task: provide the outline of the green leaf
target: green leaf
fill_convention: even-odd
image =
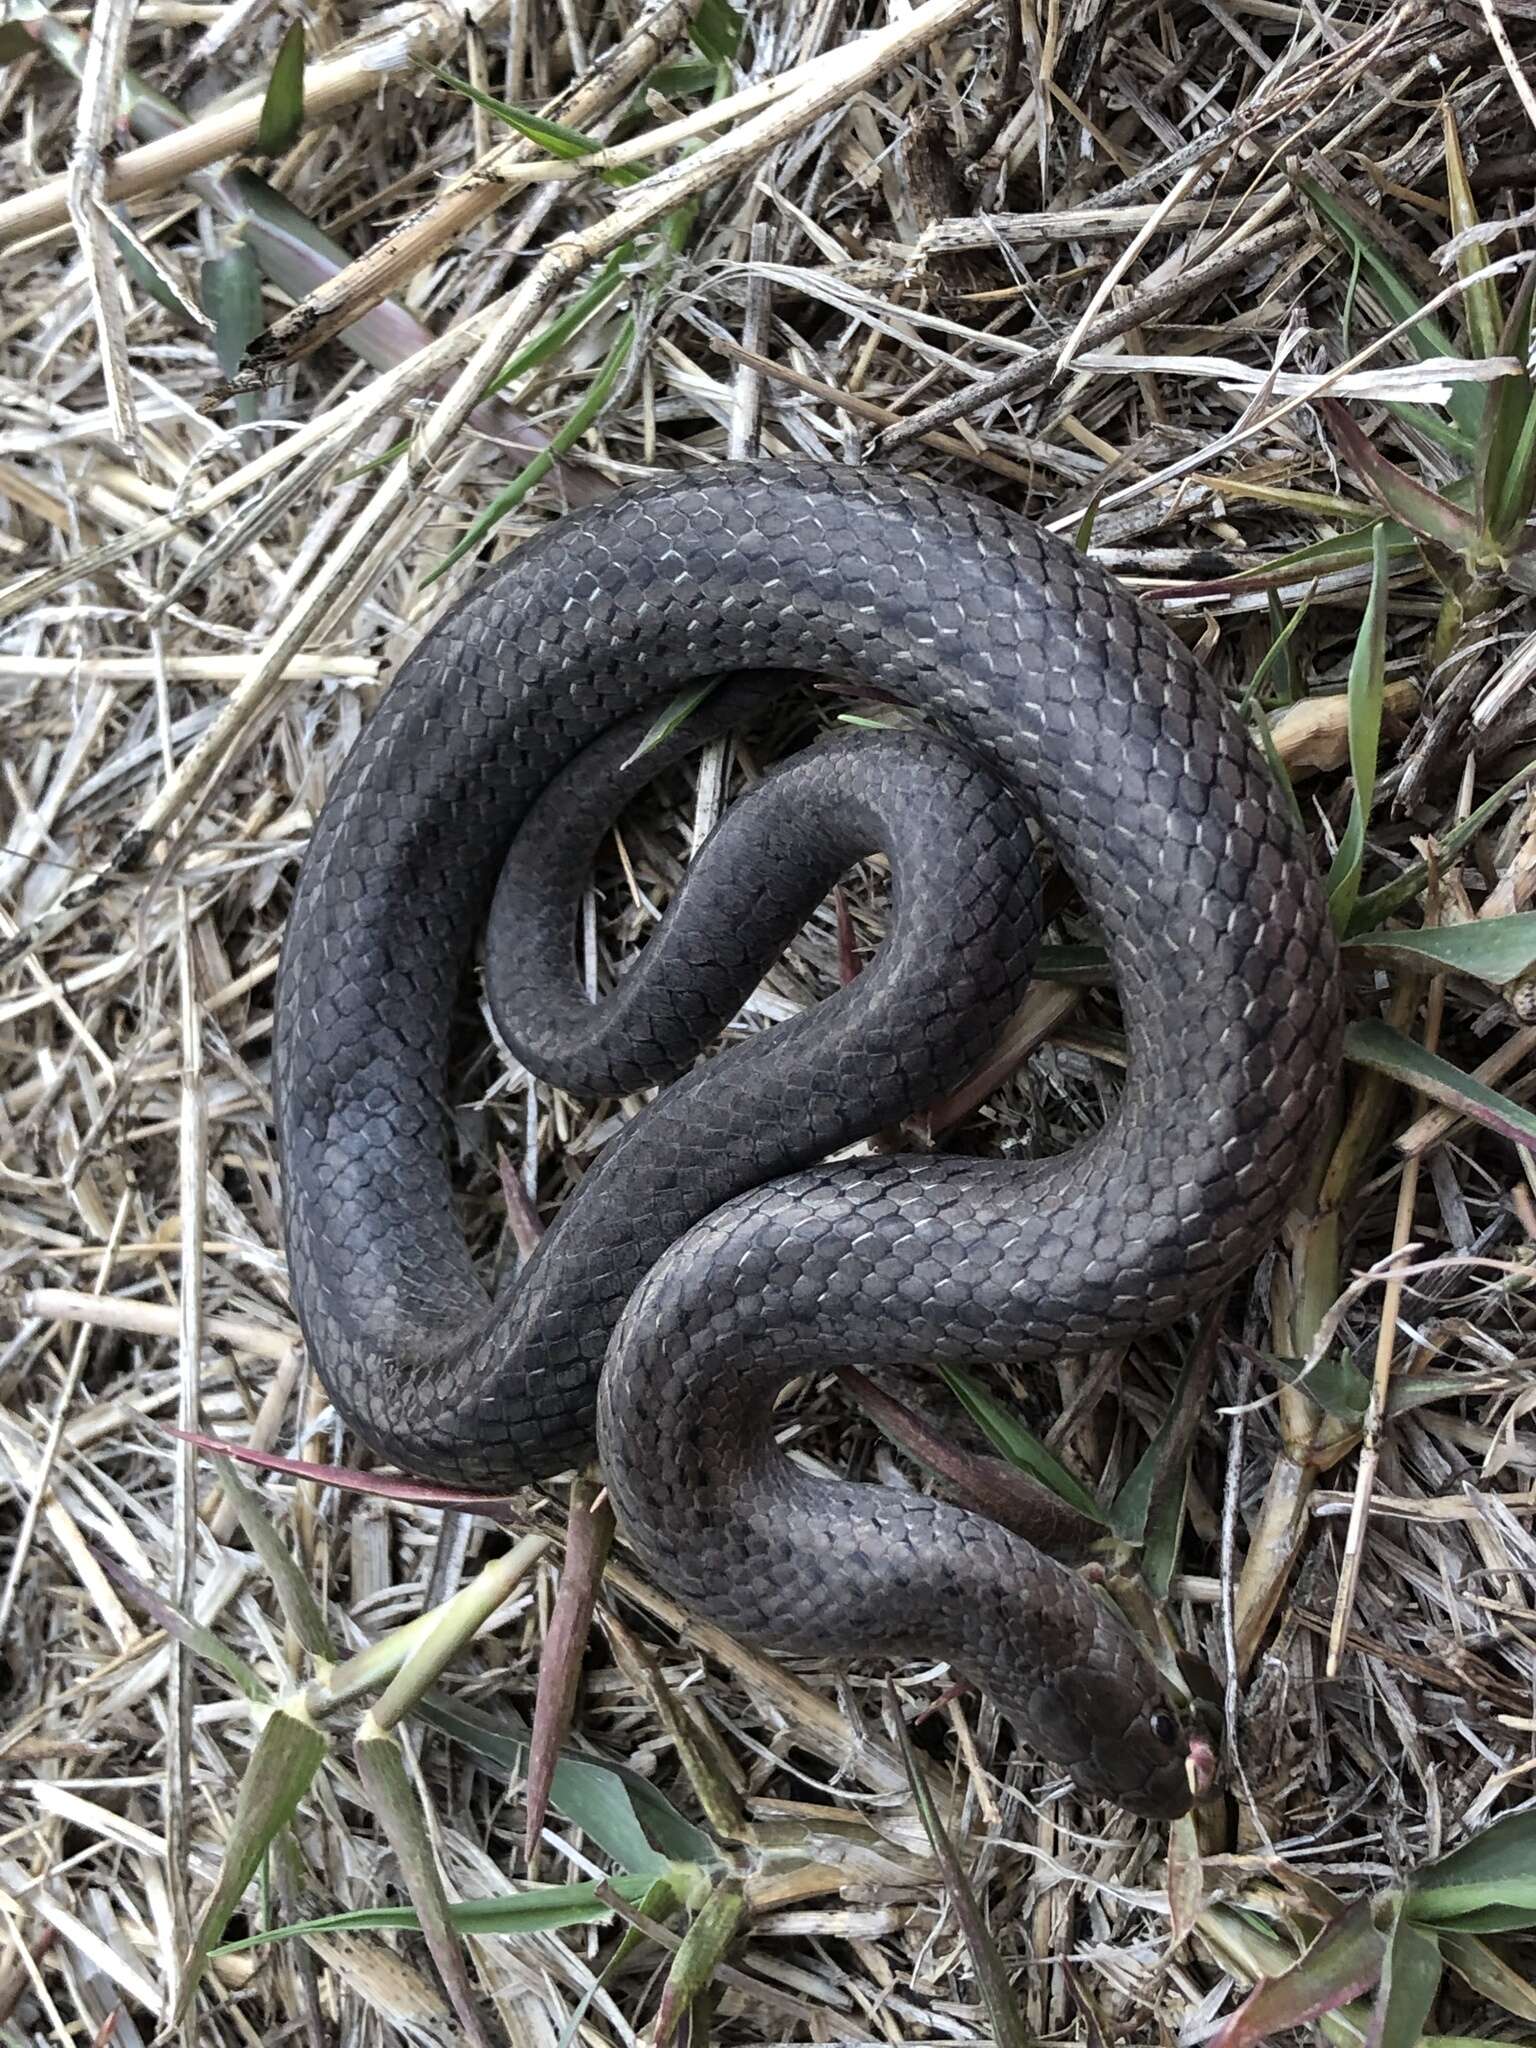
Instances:
[[[1074,945],[1042,946],[1036,960],[1035,971],[1038,978],[1069,984],[1100,986],[1114,985],[1106,948],[1096,944]]]
[[[1091,494],[1074,531],[1072,544],[1077,551],[1086,556],[1090,551],[1101,499],[1109,485],[1110,479],[1107,473]]]
[[[626,1924],[619,1940],[615,1943],[600,1972],[591,1978],[570,2009],[555,2048],[574,2048],[585,2026],[587,2009],[597,1996],[607,1991],[611,1983],[625,1971],[632,1957],[649,1938],[636,1925]],[[666,1924],[678,1908],[680,1900],[676,1887],[676,1872],[652,1880],[649,1889],[636,1906],[637,1914]],[[697,1881],[703,1883],[703,1873],[696,1873]]]
[[[271,1711],[263,1726],[238,1791],[222,1868],[196,1934],[175,2018],[180,2021],[190,2004],[205,1963],[277,1833],[290,1822],[327,1752],[326,1739],[297,1706],[287,1706]]]
[[[417,1788],[406,1768],[396,1735],[377,1731],[366,1715],[354,1749],[360,1778],[370,1809],[377,1815],[400,1867],[401,1875],[462,2032],[473,2048],[491,2048],[478,2012],[460,1937],[451,1920],[451,1909]]]
[[[1476,240],[1463,243],[1456,256],[1457,269],[1464,286],[1461,305],[1472,355],[1485,361],[1499,354],[1504,321],[1497,282],[1493,277],[1477,275],[1488,267],[1484,248]],[[1451,103],[1448,98],[1441,103],[1444,158],[1452,237],[1464,236],[1481,224],[1467,172]]]
[[[1524,1906],[1516,1904],[1489,1904],[1479,1908],[1469,1905],[1458,1910],[1420,1914],[1415,1902],[1415,1916],[1427,1926],[1454,1933],[1499,1934],[1527,1931],[1536,1926],[1536,1897]]]
[[[1386,1944],[1372,1917],[1372,1901],[1360,1900],[1322,1931],[1304,1954],[1283,1973],[1261,1979],[1240,2007],[1211,2038],[1210,2048],[1251,2048],[1274,2035],[1308,2024],[1352,2001],[1377,1982],[1383,1966]]]
[[[665,2048],[685,2015],[704,1996],[739,1929],[747,1907],[741,1880],[730,1876],[716,1885],[691,1923],[671,1961],[651,2037],[657,2048]]]
[[[1257,569],[1205,581],[1158,586],[1148,591],[1148,597],[1234,596],[1281,589],[1305,582],[1311,576],[1320,577],[1373,562],[1373,534],[1384,524],[1390,553],[1398,557],[1414,553],[1417,546],[1412,532],[1395,521],[1378,521],[1360,532],[1333,536],[1299,547]]]
[[[720,60],[706,57],[683,58],[657,66],[636,96],[642,99],[645,92],[652,90],[670,99],[675,99],[713,92],[718,82]]]
[[[504,103],[443,67],[433,67],[433,74],[443,83],[528,140],[533,141],[560,161],[575,162],[605,147],[599,140],[548,118]],[[608,168],[598,172],[603,181],[617,188],[634,184],[650,173],[650,165],[639,164]]]
[[[1480,1123],[1528,1150],[1536,1150],[1536,1115],[1405,1036],[1376,1020],[1361,1020],[1347,1027],[1345,1042],[1346,1055],[1360,1065],[1383,1074]]]
[[[932,1420],[898,1400],[849,1365],[839,1367],[839,1380],[862,1409],[893,1443],[942,1481],[950,1497],[986,1519],[1008,1529],[1057,1559],[1074,1561],[1089,1556],[1102,1536],[1102,1524],[1080,1513],[1012,1461],[960,1448]]]
[[[1239,703],[1240,716],[1248,717],[1271,672],[1276,669],[1280,670],[1282,702],[1295,702],[1300,693],[1299,680],[1290,643],[1310,609],[1310,599],[1304,600],[1285,618],[1277,594],[1270,592],[1268,608],[1271,626],[1271,642],[1243,693]]]
[[[1518,413],[1519,425],[1513,444],[1503,462],[1503,481],[1488,515],[1491,534],[1496,546],[1512,550],[1518,548],[1536,499],[1536,396],[1528,380],[1524,380],[1526,389],[1510,398],[1511,413]],[[1536,274],[1527,274],[1536,282]]]
[[[261,271],[248,245],[241,238],[229,250],[203,263],[200,276],[200,298],[203,310],[213,324],[215,358],[225,379],[233,378],[241,366],[246,349],[262,328]],[[256,392],[240,392],[236,402],[237,418],[245,424],[259,416],[260,398]]]
[[[608,258],[590,284],[572,301],[571,305],[514,355],[486,386],[483,396],[490,397],[558,352],[586,323],[593,313],[623,285],[626,265],[634,258],[633,244],[625,243]]]
[[[307,1578],[268,1517],[257,1495],[241,1475],[238,1461],[226,1455],[219,1457],[220,1483],[231,1500],[243,1530],[266,1570],[285,1620],[304,1649],[317,1658],[329,1659],[334,1652],[321,1611]]]
[[[1496,1374],[1480,1380],[1478,1376],[1448,1373],[1415,1373],[1394,1378],[1388,1393],[1387,1410],[1388,1417],[1395,1417],[1440,1400],[1448,1399],[1459,1400],[1479,1391],[1491,1391],[1497,1383]]]
[[[1370,1384],[1363,1374],[1344,1357],[1328,1353],[1308,1371],[1304,1360],[1279,1356],[1271,1353],[1253,1354],[1288,1383],[1299,1387],[1325,1412],[1339,1419],[1356,1424],[1363,1420],[1370,1399]]]
[[[40,45],[19,21],[0,22],[0,64],[10,64],[24,57],[39,54]]]
[[[721,680],[716,677],[678,693],[669,701],[648,728],[637,746],[621,765],[625,769],[660,746],[684,725],[687,720],[713,693]]]
[[[1445,1961],[1480,1995],[1527,2022],[1536,2022],[1536,1986],[1518,1972],[1499,1952],[1475,1935],[1447,1929],[1441,1932],[1441,1948]]]
[[[1536,912],[1523,912],[1504,917],[1408,931],[1379,930],[1346,940],[1348,946],[1379,957],[1401,960],[1413,966],[1428,963],[1483,980],[1495,989],[1520,976],[1536,963]]]
[[[1340,930],[1346,929],[1356,901],[1376,778],[1385,674],[1385,643],[1388,573],[1388,547],[1385,529],[1379,526],[1373,533],[1373,570],[1370,594],[1352,655],[1347,686],[1349,735],[1353,790],[1350,814],[1329,874],[1328,891],[1334,922]]]
[[[722,73],[721,64],[697,57],[680,59],[658,66],[632,93],[615,127],[612,139],[618,139],[621,130],[625,136],[652,121],[651,103],[653,94],[676,100],[718,91]]]
[[[1474,466],[1479,516],[1495,548],[1511,549],[1519,542],[1536,498],[1536,392],[1527,369],[1500,379],[1485,398],[1484,431],[1480,437]],[[1527,269],[1500,340],[1500,352],[1528,365],[1532,338],[1532,311],[1536,296],[1536,275]]]
[[[1530,440],[1533,387],[1524,371],[1504,376],[1486,390],[1485,425],[1473,464],[1478,519],[1492,548],[1511,548],[1519,539],[1530,507],[1526,494],[1530,486]]]
[[[179,322],[187,319],[187,308],[153,263],[148,260],[132,237],[122,231],[109,216],[107,225],[119,257],[130,276],[151,299]]]
[[[186,1618],[168,1601],[134,1575],[114,1557],[91,1546],[97,1563],[124,1595],[129,1605],[136,1608],[196,1657],[223,1673],[248,1700],[262,1707],[270,1703],[271,1693],[254,1668],[207,1628]]]
[[[271,157],[281,156],[293,145],[303,125],[305,96],[305,35],[303,21],[295,20],[285,33],[276,58],[261,109],[255,145],[256,154]]]
[[[612,1920],[613,1908],[598,1894],[601,1885],[631,1904],[639,1905],[656,1880],[649,1877],[622,1877],[560,1886],[538,1887],[505,1896],[461,1901],[448,1905],[448,1920],[461,1935],[512,1936]],[[329,1915],[260,1932],[212,1951],[219,1955],[230,1955],[295,1937],[352,1931],[397,1930],[421,1931],[414,1908],[376,1907]]]
[[[704,0],[689,28],[690,40],[706,59],[716,65],[733,63],[738,55],[744,23],[742,15],[726,0]]]
[[[1460,358],[1461,353],[1450,336],[1432,316],[1422,313],[1420,295],[1401,277],[1369,230],[1367,210],[1333,193],[1304,172],[1294,180],[1317,212],[1339,237],[1369,279],[1372,288],[1394,326],[1408,320],[1405,338],[1420,360],[1431,362],[1438,358]],[[1448,408],[1465,434],[1476,435],[1481,415],[1481,395],[1474,387],[1453,385]]]
[[[1464,1912],[1500,1906],[1525,1910],[1536,1906],[1536,1809],[1504,1817],[1418,1873],[1409,1889],[1409,1905],[1415,1920],[1441,1922],[1456,1920]]]
[[[654,1876],[674,1863],[717,1864],[719,1855],[709,1838],[682,1815],[651,1782],[619,1763],[566,1754],[556,1766],[550,1787],[550,1804],[625,1870],[639,1876]],[[432,1694],[417,1710],[422,1718],[475,1755],[500,1777],[521,1776],[527,1765],[529,1730],[507,1711],[495,1718],[445,1696]]]
[[[1305,832],[1305,823],[1289,772],[1276,746],[1271,728],[1267,719],[1261,715],[1253,727],[1277,789],[1299,831]]]
[[[988,1439],[1003,1456],[1032,1475],[1084,1515],[1103,1525],[1108,1519],[1092,1495],[1064,1468],[1035,1436],[1013,1417],[982,1385],[959,1367],[940,1365],[942,1376]]]
[[[1352,936],[1370,932],[1421,894],[1428,881],[1428,864],[1421,860],[1412,864],[1391,883],[1359,899],[1348,928]],[[1458,824],[1447,831],[1438,841],[1438,853],[1442,864],[1460,853],[1532,775],[1533,764],[1527,762]]]
[[[1388,1934],[1379,1987],[1366,2040],[1366,2048],[1415,2048],[1435,1997],[1443,1970],[1438,1940],[1408,1919],[1405,1901],[1399,1900]]]
[[[1387,411],[1421,439],[1446,448],[1464,463],[1471,464],[1476,444],[1476,436],[1428,407],[1404,401],[1385,401]],[[1453,488],[1447,494],[1454,495]]]
[[[1110,1529],[1120,1540],[1132,1545],[1141,1545],[1146,1535],[1152,1502],[1152,1489],[1168,1439],[1182,1419],[1184,1404],[1195,1367],[1193,1354],[1181,1369],[1168,1410],[1153,1437],[1115,1499],[1109,1517]],[[1178,1504],[1182,1503],[1184,1488],[1182,1479],[1174,1490]]]
[[[220,369],[227,378],[236,374],[249,341],[260,331],[262,320],[260,272],[246,243],[238,240],[230,250],[203,263],[200,276],[200,300],[214,328],[214,352]]]
[[[946,1889],[967,1944],[973,1971],[989,2018],[994,2048],[1032,2048],[1006,1969],[982,1913],[968,1875],[945,1828],[923,1769],[919,1765],[894,1687],[887,1681],[891,1712],[913,1796],[923,1827],[943,1874]]]
[[[633,244],[625,243],[606,260],[594,279],[557,318],[546,325],[489,380],[481,395],[482,403],[561,350],[613,294],[623,285],[625,268],[634,258]],[[345,474],[349,481],[399,459],[411,446],[407,435],[380,454]]]
[[[426,580],[430,585],[479,544],[489,532],[516,508],[559,460],[584,436],[603,409],[627,367],[638,331],[633,314],[622,321],[614,342],[577,408],[552,436],[548,445],[536,453],[506,488],[490,504]]]
[[[1475,560],[1480,554],[1478,522],[1471,513],[1449,499],[1425,487],[1376,449],[1343,404],[1324,397],[1316,402],[1319,415],[1338,441],[1345,459],[1387,512],[1414,533],[1467,560]]]

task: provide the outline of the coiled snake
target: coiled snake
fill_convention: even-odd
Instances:
[[[627,490],[526,544],[432,627],[384,697],[329,792],[296,888],[281,965],[274,1064],[290,1278],[310,1353],[341,1414],[372,1447],[418,1475],[506,1491],[599,1453],[624,1530],[656,1580],[688,1607],[753,1640],[798,1651],[943,1657],[993,1697],[1029,1743],[1132,1811],[1170,1815],[1188,1806],[1190,1735],[1119,1617],[1075,1574],[981,1516],[914,1492],[812,1479],[774,1447],[771,1407],[787,1379],[840,1366],[1019,1361],[1119,1342],[1175,1318],[1250,1263],[1278,1223],[1336,1084],[1340,1029],[1335,950],[1311,858],[1240,719],[1171,634],[1073,550],[986,503],[902,477],[807,464],[729,465]],[[575,920],[587,862],[635,776],[623,768],[647,717],[690,681],[788,671],[855,680],[936,720],[947,740],[917,729],[812,748],[757,786],[717,829],[630,975],[592,1006],[575,971]],[[822,1161],[963,1079],[1018,1002],[1036,938],[1037,884],[1026,814],[1041,826],[1104,933],[1132,1054],[1123,1097],[1107,1128],[1064,1155],[1028,1164],[937,1155]],[[456,1221],[442,1109],[451,1010],[494,893],[486,982],[506,1040],[531,1069],[573,1091],[617,1095],[681,1074],[603,1153],[525,1271],[492,1302]],[[879,851],[892,865],[892,930],[874,964],[815,1010],[694,1066],[793,930],[853,859]]]

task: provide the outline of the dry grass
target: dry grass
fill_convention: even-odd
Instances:
[[[220,1864],[257,1726],[240,1691],[149,1611],[134,1586],[195,1617],[276,1696],[315,1678],[229,1483],[164,1431],[179,1420],[270,1450],[333,1460],[347,1451],[298,1349],[279,1253],[269,1108],[271,986],[285,905],[315,807],[373,700],[426,621],[479,570],[573,501],[732,449],[869,459],[878,453],[1001,499],[1069,532],[1156,600],[1236,692],[1253,677],[1274,633],[1264,594],[1202,587],[1350,525],[1317,382],[1350,364],[1352,416],[1421,481],[1443,484],[1454,462],[1384,411],[1372,377],[1407,360],[1397,317],[1297,187],[1303,167],[1355,192],[1417,294],[1460,328],[1456,274],[1436,259],[1450,232],[1442,98],[1486,222],[1510,223],[1485,250],[1517,258],[1534,164],[1529,9],[1489,1],[1075,0],[1020,20],[1008,4],[956,4],[901,58],[869,54],[903,33],[904,9],[786,0],[754,10],[739,84],[877,32],[864,44],[867,76],[751,111],[702,156],[662,152],[698,188],[683,251],[651,296],[636,288],[637,346],[595,426],[441,582],[429,580],[533,447],[588,395],[619,330],[621,296],[494,404],[479,406],[482,379],[568,304],[589,257],[651,232],[683,188],[522,182],[539,157],[418,68],[357,96],[336,48],[376,11],[315,9],[310,54],[333,65],[319,118],[266,170],[309,219],[364,261],[326,286],[331,326],[357,319],[376,278],[405,302],[378,310],[366,362],[343,339],[281,361],[239,425],[204,332],[121,270],[102,191],[126,191],[136,241],[185,299],[231,233],[195,142],[179,144],[171,182],[128,182],[80,150],[47,224],[5,250],[0,985],[0,2041],[148,2042],[179,1986],[179,1960]],[[1201,1420],[1169,1613],[1180,1640],[1222,1674],[1238,1772],[1204,1817],[1201,1883],[1182,1835],[1172,1883],[1174,1941],[1159,1831],[1076,1807],[972,1699],[949,1705],[920,1730],[1030,2033],[1083,2040],[1200,2039],[1245,1981],[1220,1900],[1290,1898],[1306,1879],[1347,1896],[1413,1870],[1530,1793],[1536,1704],[1531,1152],[1361,1068],[1317,1204],[1229,1310],[1215,1396]],[[716,1986],[722,2040],[972,2041],[992,2035],[951,1897],[918,1825],[877,1674],[791,1676],[690,1629],[614,1561],[607,1600],[628,1635],[599,1635],[588,1659],[581,1732],[696,1814],[678,1742],[702,1744],[737,1825],[753,1911]],[[1425,563],[1394,557],[1384,671],[1391,682],[1365,882],[1378,888],[1533,757],[1531,601],[1492,573],[1451,617]],[[110,135],[121,63],[192,111],[269,72],[287,17],[275,9],[158,5],[96,10],[99,41],[83,86],[39,50],[1,82],[6,196],[63,179],[74,144]],[[477,1520],[310,1484],[249,1478],[341,1653],[387,1635],[507,1548],[506,1534]],[[187,2025],[198,2040],[456,2038],[426,1947],[415,1936],[340,1933],[225,1959]],[[528,0],[396,13],[429,20],[426,48],[519,105],[548,106],[601,136],[691,10],[657,9],[656,48],[630,35],[638,0]],[[1043,985],[1018,1040],[1034,1056],[945,1139],[967,1146],[1071,1142],[1114,1091],[1121,1045],[1112,994],[1096,986]],[[1065,1361],[1006,1389],[1018,1412],[1092,1486],[1107,1492],[1166,1410],[1190,1334]],[[629,1104],[579,1105],[481,1055],[461,1088],[460,1134],[488,1244],[497,1208],[495,1148],[551,1211]],[[1289,648],[1308,703],[1282,715],[1279,746],[1325,858],[1349,817],[1342,693],[1371,570],[1346,563],[1319,587]],[[273,1863],[272,1919],[397,1901],[400,1879],[343,1739]],[[413,1718],[405,1741],[451,1895],[508,1893],[523,1876],[518,1782]],[[1385,1015],[1529,1103],[1529,991],[1361,964],[1356,1016]],[[553,2045],[619,1935],[609,1927],[474,1944],[491,2036]],[[621,954],[671,888],[724,778],[750,775],[753,755],[711,753],[698,787],[672,782],[602,877],[596,947]],[[553,1543],[444,1682],[493,1716],[528,1707],[557,1572]],[[1532,888],[1533,805],[1517,791],[1435,872],[1433,915],[1523,912]],[[1375,1379],[1362,1431],[1279,1384],[1267,1355],[1303,1355],[1320,1333]],[[661,1951],[642,1940],[592,1998],[588,2037],[625,2044],[652,2023]],[[791,1440],[806,1457],[895,1472],[884,1443],[842,1401],[811,1389]],[[1529,2038],[1517,1992],[1488,1968],[1446,1975],[1439,2032]],[[750,1005],[749,1025],[795,1010],[836,982],[838,932],[829,908]],[[537,1875],[574,1882],[610,1867],[567,1819],[552,1819]],[[1348,1283],[1406,1244],[1419,1248],[1404,1286]],[[861,943],[872,942],[878,877],[857,878],[849,907]],[[906,1713],[933,1705],[943,1674],[901,1674]],[[1454,1375],[1418,1406],[1388,1399],[1409,1375]],[[559,1538],[555,1489],[518,1524]],[[364,470],[410,423],[412,459]]]

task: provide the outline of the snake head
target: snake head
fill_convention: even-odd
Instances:
[[[1127,1727],[1117,1711],[1113,1693],[1100,1700],[1078,1700],[1074,1714],[1076,1756],[1069,1766],[1072,1781],[1083,1794],[1106,1799],[1132,1813],[1150,1819],[1176,1820],[1213,1787],[1217,1763],[1211,1746],[1193,1722],[1164,1702],[1145,1707]]]
[[[1031,1688],[1025,1713],[1014,1716],[1021,1733],[1046,1756],[1065,1765],[1075,1786],[1085,1796],[1105,1799],[1127,1811],[1149,1819],[1177,1819],[1212,1788],[1216,1777],[1216,1758],[1197,1709],[1175,1707],[1169,1700],[1149,1661],[1120,1628],[1102,1628],[1091,1656],[1059,1664]]]
[[[1194,1724],[1167,1706],[1159,1706],[1141,1717],[1121,1739],[1113,1758],[1113,1769],[1120,1783],[1113,1795],[1125,1808],[1144,1817],[1170,1820],[1180,1817],[1213,1788],[1217,1774],[1216,1757],[1209,1743]]]

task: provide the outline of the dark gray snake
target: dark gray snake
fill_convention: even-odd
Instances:
[[[290,1278],[310,1353],[341,1414],[373,1448],[418,1475],[503,1491],[586,1460],[596,1440],[623,1529],[658,1584],[741,1637],[798,1652],[945,1658],[1082,1786],[1150,1816],[1184,1811],[1197,1744],[1121,1620],[1079,1576],[978,1514],[914,1492],[812,1479],[774,1446],[773,1401],[789,1378],[841,1366],[1024,1361],[1123,1341],[1179,1316],[1250,1263],[1277,1225],[1335,1089],[1340,1025],[1335,949],[1312,860],[1239,717],[1172,635],[1069,547],[987,504],[894,475],[778,464],[722,467],[629,490],[524,545],[431,629],[384,698],[329,793],[297,886],[281,964],[275,1066]],[[782,670],[852,680],[934,718],[949,739],[916,729],[807,749],[723,820],[631,973],[594,1006],[575,972],[575,918],[590,857],[635,775],[621,769],[650,713],[691,681],[731,676],[725,711]],[[1132,1053],[1122,1102],[1106,1129],[1063,1156],[1028,1164],[933,1155],[817,1162],[930,1101],[973,1068],[1019,1000],[1037,934],[1036,869],[1022,807],[1043,829],[1104,933]],[[450,1017],[494,893],[486,984],[504,1036],[530,1069],[574,1091],[618,1096],[681,1074],[592,1167],[527,1269],[492,1303],[464,1242],[445,1156],[444,1092]],[[858,979],[809,1013],[694,1065],[788,937],[852,860],[878,851],[892,866],[891,935]]]

